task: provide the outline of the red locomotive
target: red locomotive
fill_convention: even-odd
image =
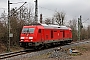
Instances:
[[[72,40],[72,35],[71,28],[65,26],[51,25],[42,24],[38,25],[34,25],[28,26],[23,26],[23,27],[20,37],[20,46],[25,47],[23,48],[28,47],[32,47],[30,48],[43,45],[52,44],[65,43],[70,43]]]

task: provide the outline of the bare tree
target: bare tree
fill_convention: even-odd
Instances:
[[[62,25],[63,25],[65,17],[65,13],[63,12],[56,12],[54,15],[54,19],[55,19],[59,26]]]
[[[51,24],[51,19],[50,18],[46,18],[45,23],[48,24],[46,25]]]
[[[90,39],[90,25],[88,25],[87,30],[87,38]]]
[[[81,40],[88,39],[88,33],[89,33],[85,27],[83,27],[81,31]]]
[[[18,10],[17,8],[13,8],[11,11],[11,16],[13,16],[17,18],[18,22],[20,22],[22,20],[26,21],[24,22],[26,23],[23,25],[27,25],[31,24],[33,17],[31,8],[29,8],[24,6],[22,7]]]
[[[22,13],[24,14],[22,16],[26,22],[26,24],[30,25],[31,24],[33,19],[34,19],[31,8],[28,9],[27,7],[22,8],[24,9]]]
[[[7,23],[7,19],[5,11],[1,14],[1,15],[0,19],[4,26],[8,26],[5,24]]]
[[[7,20],[5,11],[1,14],[0,21],[0,40],[6,47],[7,45],[7,35],[8,37],[7,32]]]
[[[76,41],[78,37],[77,36],[77,20],[75,19],[73,19],[69,21],[69,26],[72,30],[72,32],[73,40]]]
[[[2,42],[7,40],[3,40],[8,36],[5,37],[6,33],[7,29],[6,31],[5,25],[4,27],[3,24],[0,20],[0,41],[2,41]]]
[[[54,24],[54,18],[52,18],[52,24]]]

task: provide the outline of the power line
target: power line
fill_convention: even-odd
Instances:
[[[55,12],[56,10],[49,9],[44,7],[39,6],[37,7],[43,8],[48,10],[53,11]]]
[[[39,6],[38,7],[45,9],[56,12],[56,10],[50,9],[45,7]],[[29,4],[34,4],[29,2],[28,4],[31,3]]]
[[[89,20],[89,18],[83,22],[81,23],[84,23]]]

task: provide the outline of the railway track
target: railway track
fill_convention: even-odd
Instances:
[[[2,59],[6,59],[12,57],[20,55],[26,54],[28,53],[24,51],[21,51],[17,52],[12,52],[8,53],[0,54],[0,60]]]
[[[0,54],[0,60],[13,60],[8,58],[14,57],[16,58],[15,56],[21,56],[20,58],[22,58],[23,59],[21,55],[26,55],[26,56],[24,56],[24,58],[32,57],[32,56],[38,56],[38,55],[41,55],[54,50],[57,49],[58,47],[48,48],[48,49],[44,49],[39,51],[30,51],[30,52],[26,52],[26,51],[19,51],[19,52],[10,52],[10,53],[4,53],[4,54]],[[81,42],[74,42],[66,45],[67,45],[61,46],[62,48],[70,48],[71,46],[76,46],[76,45],[85,44],[85,43],[90,43],[90,41],[81,41]],[[60,46],[59,46],[60,47]],[[17,60],[17,59],[16,60]]]

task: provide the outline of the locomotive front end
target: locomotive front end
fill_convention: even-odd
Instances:
[[[35,28],[27,26],[24,26],[21,33],[20,40],[20,46],[24,47],[33,46],[34,45],[33,40],[34,42],[34,34]]]

